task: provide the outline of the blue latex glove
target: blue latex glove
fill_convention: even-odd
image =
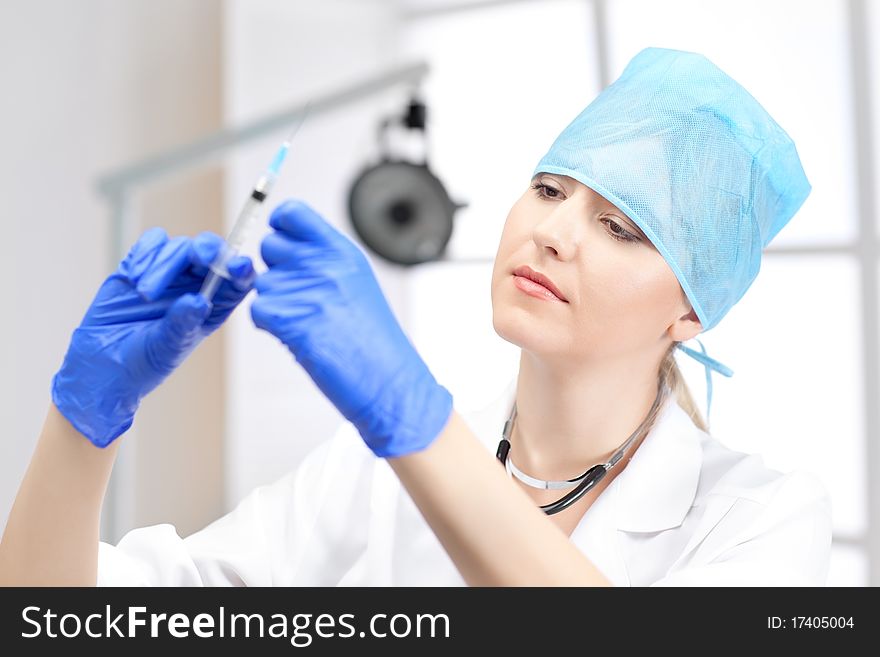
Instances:
[[[261,253],[269,269],[254,282],[258,295],[251,307],[254,323],[282,340],[325,395],[356,428],[375,454],[382,457],[400,456],[423,449],[433,441],[446,425],[452,410],[452,396],[446,388],[438,384],[396,320],[362,251],[306,204],[290,200],[274,210],[269,225],[276,230],[263,239]]]
[[[222,237],[206,232],[193,239],[186,237],[169,238],[162,228],[153,228],[143,234],[114,273],[104,281],[80,325],[74,332],[64,362],[52,381],[52,398],[55,405],[77,430],[99,447],[105,447],[129,428],[142,398],[161,383],[205,337],[218,328],[251,289],[255,275],[251,260],[243,255],[232,258],[228,266],[233,281],[223,280],[211,304],[198,294],[208,267],[224,246]]]

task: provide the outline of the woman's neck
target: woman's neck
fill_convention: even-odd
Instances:
[[[607,460],[644,420],[657,396],[657,365],[646,367],[644,354],[638,358],[610,360],[585,367],[551,364],[524,350],[522,350],[516,390],[517,416],[511,437],[511,454],[517,466],[530,475],[543,479],[559,480],[574,477],[593,465]]]

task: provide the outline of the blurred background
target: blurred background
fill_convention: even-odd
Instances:
[[[829,585],[880,585],[880,482],[870,474],[880,472],[880,321],[880,227],[880,47],[880,3],[873,0],[511,0],[501,1],[429,0],[4,0],[0,5],[0,187],[11,250],[0,260],[5,288],[0,341],[0,527],[6,518],[46,415],[51,377],[97,287],[144,228],[160,224],[171,234],[227,233],[247,193],[306,101],[316,102],[297,135],[270,206],[291,195],[305,200],[364,248],[401,323],[439,381],[451,390],[460,409],[477,408],[494,398],[516,372],[520,351],[493,333],[489,289],[492,264],[504,220],[552,140],[644,46],[700,51],[747,88],[794,139],[814,192],[768,249],[757,281],[718,327],[700,337],[711,355],[735,370],[734,378],[714,377],[712,433],[733,449],[761,453],[772,468],[815,471],[832,493],[835,537]],[[286,473],[344,421],[278,341],[251,325],[248,302],[145,402],[121,448],[102,521],[102,539],[115,542],[130,528],[169,521],[184,537],[230,510],[249,491]],[[364,245],[353,225],[349,197],[356,179],[383,156],[428,164],[451,205],[434,204],[434,225],[453,227],[442,254],[418,265],[396,264]],[[705,404],[705,370],[688,357],[678,359],[696,399]],[[418,117],[421,102],[426,110],[426,129],[408,127],[400,117]],[[244,250],[256,258],[262,227]]]

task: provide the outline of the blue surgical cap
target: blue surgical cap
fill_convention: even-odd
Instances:
[[[743,87],[701,54],[668,49],[645,48],[631,60],[619,78],[606,88],[561,132],[535,169],[533,175],[543,172],[571,176],[607,199],[638,225],[671,267],[705,331],[713,328],[747,290],[759,271],[762,251],[803,204],[811,190],[792,139]],[[678,343],[677,347],[707,367],[707,417],[711,407],[711,369],[730,377],[733,371],[707,355],[700,341],[701,353]]]

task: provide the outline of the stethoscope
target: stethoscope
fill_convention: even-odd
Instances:
[[[508,473],[531,487],[547,490],[555,490],[572,488],[572,490],[556,501],[539,507],[549,516],[564,510],[580,499],[600,482],[619,461],[634,441],[643,434],[645,429],[654,419],[659,408],[666,396],[667,386],[661,381],[658,385],[658,393],[651,408],[643,421],[629,437],[613,454],[607,462],[595,465],[579,476],[572,479],[559,481],[543,480],[532,477],[524,473],[515,466],[509,456],[510,446],[510,436],[517,413],[516,403],[514,402],[510,415],[503,428],[502,437],[497,450],[496,456]]]

